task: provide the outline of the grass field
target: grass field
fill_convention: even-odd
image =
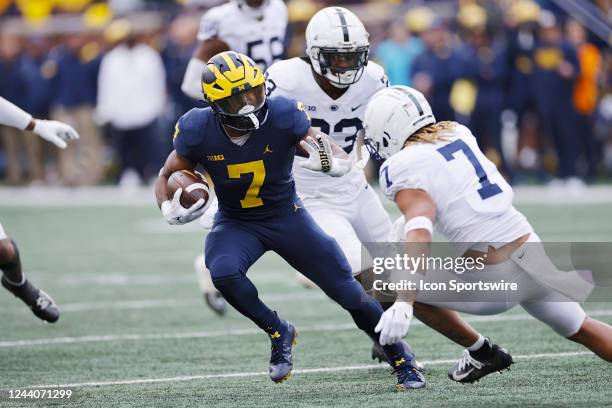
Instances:
[[[395,378],[386,367],[372,363],[369,357],[370,343],[365,336],[354,328],[349,316],[316,290],[303,289],[294,281],[294,272],[278,257],[266,254],[249,273],[266,301],[298,328],[299,336],[292,379],[281,385],[272,384],[267,375],[270,341],[249,322],[232,309],[224,318],[218,318],[204,307],[195,283],[191,262],[202,246],[202,232],[195,226],[168,228],[153,206],[40,206],[27,207],[0,206],[0,220],[9,234],[19,243],[25,269],[34,282],[51,294],[62,308],[63,314],[57,325],[42,324],[12,296],[0,290],[0,407],[66,405],[82,407],[123,406],[161,407],[208,406],[403,406],[612,406],[612,367],[577,345],[562,339],[518,308],[497,317],[468,318],[477,329],[508,348],[517,360],[511,371],[491,376],[474,385],[457,385],[446,378],[446,370],[462,349],[415,321],[407,338],[427,366],[428,389],[402,394],[393,393]],[[589,240],[612,241],[611,203],[559,205],[520,205],[542,238],[549,240]],[[69,401],[24,402],[6,399],[6,389],[58,385],[69,387],[75,392]],[[612,323],[612,303],[585,304],[585,308],[603,320]]]

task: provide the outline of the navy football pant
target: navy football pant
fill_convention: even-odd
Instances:
[[[315,283],[332,299],[350,313],[357,326],[371,337],[374,341],[378,341],[378,335],[373,331],[383,312],[379,303],[365,293],[361,285],[353,278],[349,264],[335,240],[323,232],[305,209],[297,207],[264,220],[244,221],[225,217],[218,212],[213,228],[206,238],[205,249],[205,260],[215,286],[233,307],[267,332],[275,331],[283,328],[275,312],[271,310],[259,299],[257,290],[246,274],[250,266],[268,250],[274,251],[287,261],[290,265]],[[401,355],[403,351],[399,345],[384,347],[390,357]]]

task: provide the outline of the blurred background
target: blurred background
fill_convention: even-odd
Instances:
[[[288,0],[290,26],[286,40],[287,57],[304,55],[304,31],[309,18],[320,8],[336,4],[350,8],[363,20],[371,35],[370,58],[385,66],[391,83],[414,86],[426,95],[438,120],[455,120],[470,126],[484,151],[503,171],[512,184],[547,184],[553,187],[579,191],[586,183],[612,183],[612,0],[432,0],[428,1]],[[6,185],[41,185],[64,186],[118,185],[127,189],[151,183],[170,150],[174,124],[180,115],[203,102],[191,101],[180,89],[187,64],[197,44],[196,36],[201,15],[210,8],[225,2],[216,0],[0,0],[0,94],[39,118],[59,119],[73,125],[81,133],[81,140],[61,152],[32,134],[15,135],[16,130],[0,127],[0,183]],[[109,75],[99,70],[106,54],[116,46],[146,45],[151,52],[138,53],[129,69],[119,75]],[[146,129],[147,139],[130,136],[130,128]],[[112,112],[124,113],[115,119]]]

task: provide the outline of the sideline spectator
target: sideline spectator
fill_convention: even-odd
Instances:
[[[65,36],[63,44],[52,51],[51,57],[56,65],[56,74],[53,78],[53,93],[54,97],[51,115],[54,119],[70,124],[79,132],[81,138],[78,144],[72,144],[59,152],[59,174],[61,182],[70,186],[85,185],[93,185],[99,183],[104,175],[104,146],[100,132],[93,119],[93,112],[97,93],[96,80],[101,57],[99,47],[94,42],[89,42],[86,33],[72,33]]]
[[[554,143],[557,155],[557,170],[556,175],[561,181],[577,187],[582,183],[576,177],[576,167],[578,139],[579,138],[577,116],[573,104],[574,87],[577,78],[580,73],[578,59],[574,48],[564,40],[561,28],[552,12],[543,11],[540,18],[540,26],[534,56],[535,67],[533,85],[536,105],[541,128]],[[554,184],[560,184],[557,179]]]
[[[418,38],[414,36],[406,29],[404,21],[399,20],[392,23],[389,28],[388,33],[388,38],[381,43],[376,50],[375,56],[385,68],[391,85],[405,85],[412,86],[412,82],[411,78],[414,59],[423,51],[424,47],[423,42]]]
[[[127,186],[137,185],[153,176],[159,168],[152,160],[152,144],[157,143],[158,119],[164,112],[166,101],[165,72],[162,59],[156,50],[141,42],[133,31],[131,23],[126,20],[117,20],[108,27],[106,36],[117,45],[106,54],[101,63],[98,82],[98,90],[97,117],[101,123],[109,126],[111,136],[118,152],[121,167],[120,184]]]
[[[601,158],[599,153],[601,149],[600,142],[595,139],[593,131],[594,122],[594,115],[599,98],[598,83],[601,67],[601,54],[598,48],[588,41],[588,36],[584,27],[575,20],[569,20],[566,25],[567,39],[577,50],[580,67],[580,73],[577,79],[574,91],[574,106],[578,114],[577,120],[580,137],[579,150],[584,152],[586,180],[591,182],[596,175],[599,162]]]

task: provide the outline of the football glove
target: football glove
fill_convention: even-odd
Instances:
[[[170,225],[182,225],[190,222],[202,216],[208,207],[203,199],[200,199],[190,207],[188,208],[183,207],[180,203],[180,197],[182,193],[182,187],[176,190],[172,200],[165,200],[161,205],[161,209],[163,216]]]
[[[79,139],[79,135],[74,128],[64,123],[57,121],[36,119],[33,132],[42,138],[54,144],[58,147],[63,149],[67,147],[67,141]]]
[[[200,224],[203,229],[208,230],[212,229],[214,224],[214,220],[215,216],[218,211],[218,201],[216,196],[210,201],[212,201],[208,208],[204,213],[200,219]]]
[[[309,155],[307,160],[299,162],[300,166],[309,170],[322,172],[333,177],[338,177],[342,176],[350,171],[352,167],[352,163],[350,159],[345,159],[334,157],[332,151],[331,145],[328,139],[318,137],[316,140],[311,137],[307,137],[305,141],[300,141],[300,145]]]
[[[407,334],[413,314],[413,308],[411,304],[404,302],[395,302],[391,307],[383,313],[378,324],[375,328],[375,333],[380,333],[379,342],[382,345],[390,345],[398,342]]]

